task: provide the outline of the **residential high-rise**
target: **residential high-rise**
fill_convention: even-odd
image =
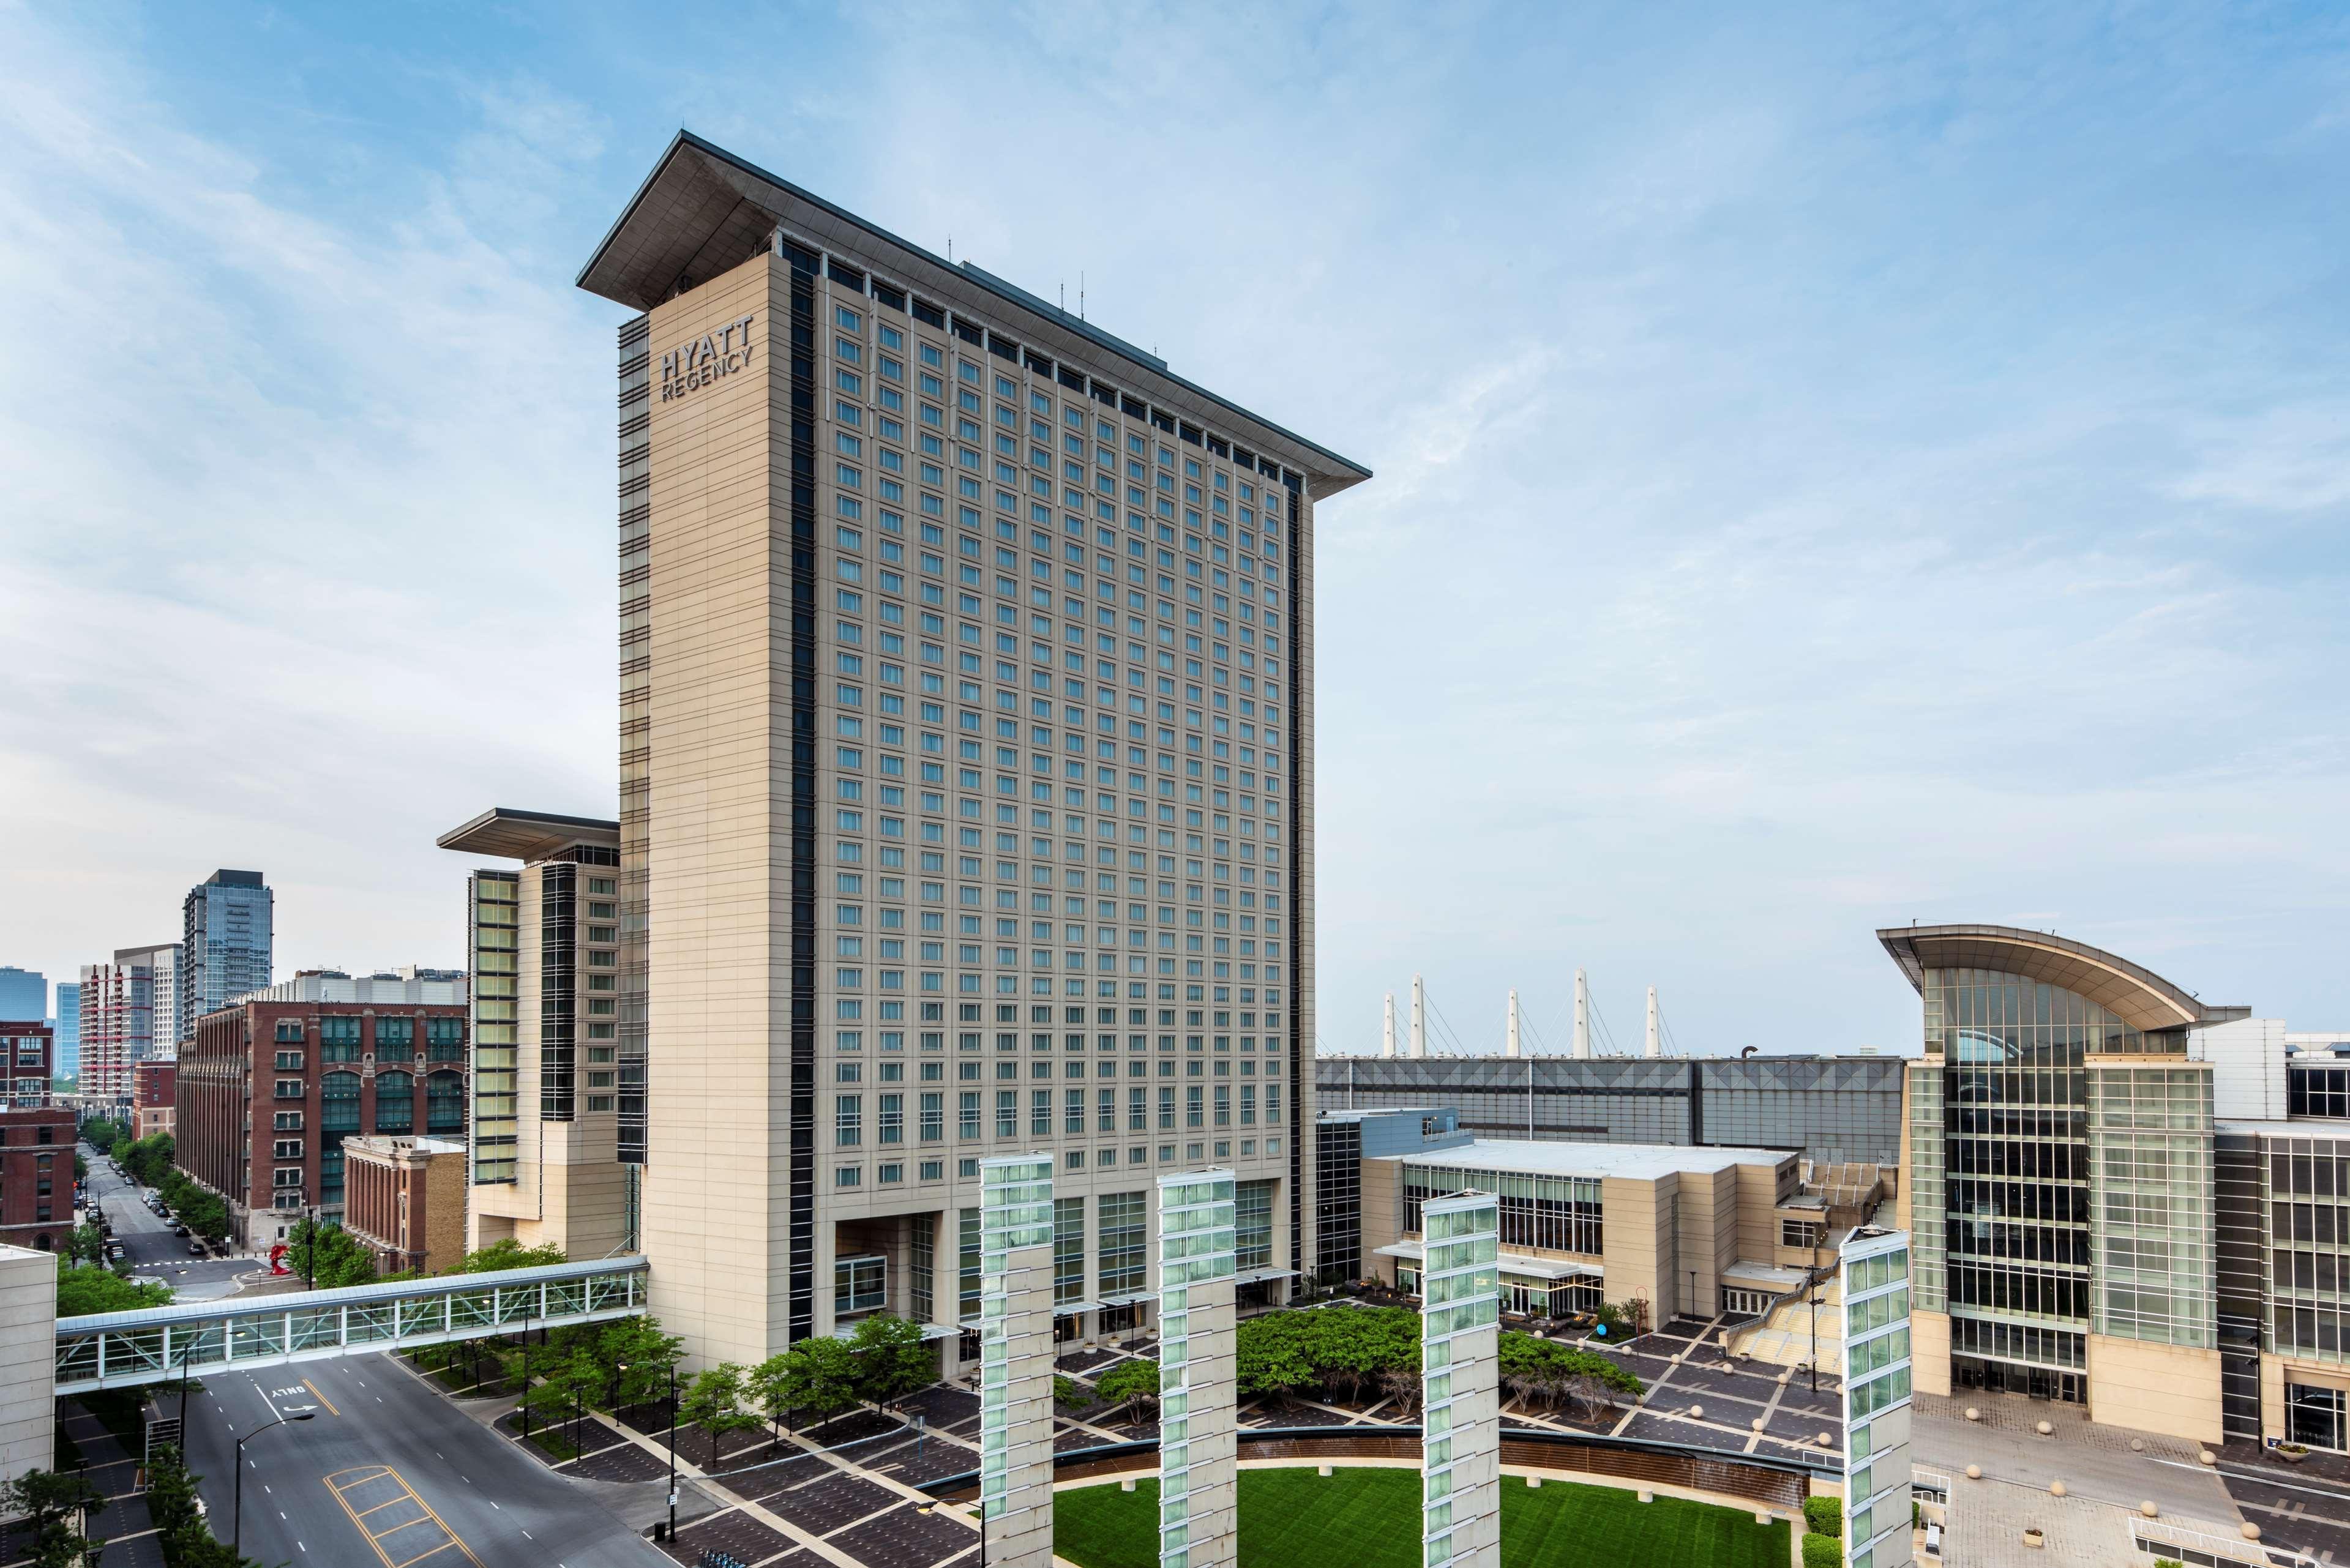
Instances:
[[[633,1242],[636,1167],[619,1161],[617,1090],[619,826],[611,821],[493,808],[435,840],[442,847],[474,856],[520,860],[521,867],[473,871],[468,884],[470,961],[473,969],[473,1113],[470,1167],[469,1244],[475,1248],[510,1238],[530,1247],[555,1244],[574,1259],[596,1259]]]
[[[43,974],[13,966],[0,966],[0,1019],[42,1021],[47,1017],[47,983]]]
[[[79,1069],[79,1051],[80,983],[77,981],[57,981],[55,988],[55,1070],[59,1076],[78,1075]]]
[[[889,1305],[933,1312],[937,1240],[980,1203],[979,1158],[1048,1147],[1055,1157],[1059,1309],[1073,1332],[1134,1316],[1147,1290],[1090,1294],[1148,1242],[1126,1219],[1160,1174],[1216,1165],[1236,1175],[1243,1279],[1290,1278],[1310,1258],[1312,1140],[1305,1115],[1313,1033],[1313,507],[1368,471],[1174,374],[1166,362],[969,264],[953,265],[691,136],[680,135],[581,273],[581,286],[640,313],[619,329],[621,771],[618,1078],[620,1158],[647,1160],[645,1232],[659,1310],[697,1357],[754,1361],[837,1323],[836,1259],[891,1259]]]
[[[219,869],[204,882],[192,888],[183,901],[183,938],[175,1001],[175,1038],[192,1038],[196,1019],[226,1004],[231,998],[273,984],[274,895],[258,871]]]
[[[176,943],[117,950],[110,962],[83,966],[78,1010],[81,1043],[79,1092],[128,1105],[132,1087],[131,1066],[175,1045],[178,1036],[174,1022],[180,949]]]

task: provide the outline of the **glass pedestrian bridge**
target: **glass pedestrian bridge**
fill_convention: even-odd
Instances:
[[[650,1265],[640,1254],[610,1259],[240,1299],[234,1298],[63,1318],[56,1321],[56,1393],[61,1396],[224,1372],[600,1322],[645,1313]]]

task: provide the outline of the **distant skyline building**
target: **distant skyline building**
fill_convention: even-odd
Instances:
[[[55,984],[55,1012],[52,1022],[55,1043],[55,1072],[61,1076],[78,1076],[79,1068],[79,1026],[81,990],[78,981],[61,981]]]
[[[0,1020],[37,1023],[47,1022],[48,994],[45,978],[41,973],[13,966],[0,966]]]
[[[168,1054],[177,1043],[175,1002],[180,949],[176,942],[117,950],[109,962],[83,966],[79,1005],[81,1093],[128,1101],[132,1090],[131,1066],[160,1054]]]
[[[193,1038],[196,1019],[224,1005],[231,998],[269,986],[274,979],[274,896],[259,871],[223,869],[191,889],[184,899],[182,957],[175,994],[174,1039]]]

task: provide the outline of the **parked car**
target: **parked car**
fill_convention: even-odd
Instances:
[[[188,1226],[183,1223],[175,1223],[172,1228],[172,1232],[175,1237],[187,1238],[192,1234]]]
[[[191,1239],[188,1243],[188,1251],[191,1256],[200,1258],[208,1256],[209,1250],[204,1242],[199,1239]]]

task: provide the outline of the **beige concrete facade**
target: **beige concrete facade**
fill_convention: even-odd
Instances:
[[[509,1240],[529,1248],[554,1246],[577,1262],[624,1251],[630,1241],[629,1172],[618,1158],[613,972],[618,969],[617,866],[615,824],[494,810],[440,837],[441,846],[464,853],[524,859],[519,869],[478,871],[468,880],[473,913],[474,1100],[463,1233],[468,1251]]]
[[[1948,1397],[1951,1393],[1950,1359],[1950,1326],[1949,1314],[1918,1310],[1913,1306],[1911,1315],[1913,1388],[1918,1393]]]
[[[2217,1350],[2168,1345],[2093,1334],[2087,1340],[2088,1390],[2091,1417],[2098,1422],[2217,1445],[2223,1436],[2220,1355]]]
[[[835,1262],[851,1254],[887,1259],[889,1309],[952,1324],[962,1217],[979,1207],[978,1158],[1010,1149],[1049,1148],[1061,1197],[1084,1200],[1084,1280],[1058,1282],[1061,1314],[1093,1331],[1103,1289],[1102,1199],[1141,1192],[1160,1173],[1216,1164],[1272,1190],[1256,1288],[1275,1290],[1311,1256],[1312,859],[1312,516],[1315,499],[1367,476],[1167,375],[1158,362],[779,187],[756,250],[729,228],[648,297],[591,268],[588,286],[647,309],[643,361],[623,365],[623,449],[641,395],[648,482],[643,566],[624,571],[624,858],[641,788],[649,1028],[643,1226],[657,1311],[697,1361],[754,1361],[836,1324]],[[607,249],[633,257],[669,240],[641,201]]]
[[[1423,1240],[1411,1224],[1406,1188],[1414,1167],[1443,1173],[1427,1179],[1486,1192],[1532,1177],[1596,1185],[1600,1204],[1600,1249],[1595,1252],[1551,1244],[1569,1238],[1530,1229],[1540,1222],[1503,1206],[1503,1278],[1558,1278],[1599,1276],[1603,1299],[1613,1304],[1643,1304],[1652,1326],[1682,1315],[1711,1317],[1723,1311],[1724,1277],[1737,1273],[1749,1282],[1731,1287],[1754,1291],[1758,1278],[1783,1290],[1794,1282],[1769,1280],[1776,1266],[1764,1240],[1775,1236],[1777,1202],[1797,1186],[1799,1156],[1784,1151],[1638,1145],[1597,1145],[1482,1140],[1426,1154],[1362,1159],[1360,1229],[1365,1269],[1392,1282],[1416,1266]]]
[[[992,1561],[1014,1568],[1049,1568],[1054,1560],[1054,1280],[1050,1227],[1053,1210],[1050,1156],[991,1163],[987,1168],[1000,1185],[984,1210],[982,1247],[981,1496]]]
[[[28,1470],[55,1465],[55,1397],[57,1255],[32,1249],[0,1244],[0,1486],[12,1482]]]
[[[1238,1559],[1237,1352],[1236,1272],[1233,1253],[1198,1251],[1232,1221],[1232,1172],[1212,1170],[1159,1179],[1155,1204],[1162,1304],[1159,1561],[1163,1568],[1232,1568]]]

